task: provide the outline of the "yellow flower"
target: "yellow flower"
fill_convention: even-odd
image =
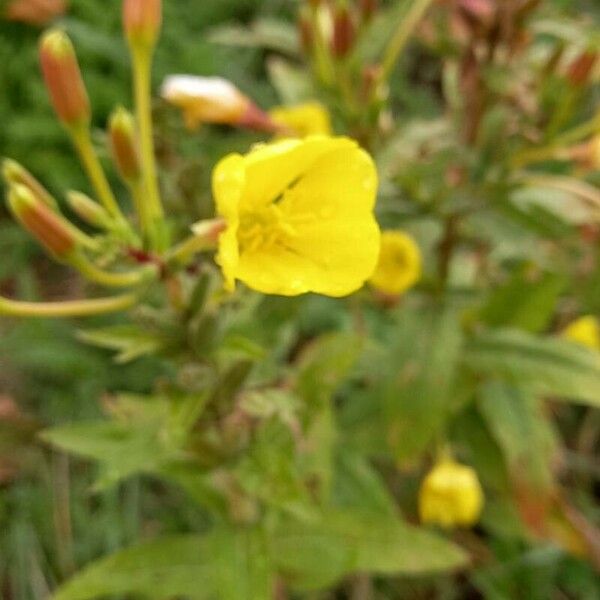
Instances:
[[[425,478],[421,486],[419,497],[419,510],[421,521],[425,523],[436,524],[446,528],[457,526],[471,526],[478,521],[484,502],[483,492],[475,471],[470,467],[460,464],[449,458],[445,458],[435,465]]]
[[[579,318],[569,324],[562,332],[562,336],[567,339],[578,344],[585,346],[593,350],[600,350],[600,324],[595,316],[587,315]]]
[[[399,295],[414,285],[421,278],[421,256],[419,248],[413,239],[404,232],[391,230],[382,232],[380,253],[377,267],[370,279],[371,286],[384,293],[391,295]]]
[[[371,157],[352,140],[342,137],[311,136],[302,140],[291,139],[256,146],[248,155],[230,154],[218,164],[213,174],[213,191],[218,213],[227,223],[226,230],[220,235],[217,261],[222,269],[228,289],[233,289],[237,278],[249,287],[264,293],[291,296],[312,292],[337,297],[348,295],[362,286],[375,267],[379,250],[380,232],[373,214],[377,184],[377,173]]]
[[[269,113],[272,119],[276,124],[289,131],[290,135],[297,137],[306,137],[310,135],[332,135],[332,130],[330,116],[326,108],[318,102],[312,102],[293,106],[283,106],[272,109]]]

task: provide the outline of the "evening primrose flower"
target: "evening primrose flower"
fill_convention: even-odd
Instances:
[[[226,124],[270,131],[274,130],[275,126],[269,116],[260,109],[246,96],[229,81],[219,77],[206,77],[187,75],[173,75],[166,78],[161,89],[161,95],[166,101],[182,110],[186,126],[190,129],[196,129],[203,123]]]
[[[226,228],[219,238],[217,261],[222,268],[227,288],[231,290],[238,279],[251,288],[264,293],[291,296],[312,292],[335,297],[345,296],[360,288],[375,268],[379,251],[380,231],[373,214],[377,185],[377,173],[371,157],[352,140],[344,137],[311,136],[302,140],[290,139],[257,146],[247,155],[231,154],[218,164],[213,174],[213,191],[218,213],[226,221]]]
[[[399,295],[411,287],[420,279],[422,267],[421,254],[419,248],[411,236],[401,231],[392,230],[382,232],[380,252],[377,267],[369,281],[373,287],[387,295]]]
[[[587,315],[579,318],[572,322],[563,330],[562,335],[564,338],[593,350],[600,351],[600,324],[597,318],[592,315]]]
[[[419,494],[419,508],[420,518],[423,523],[434,524],[447,528],[458,526],[470,526],[475,524],[480,516],[484,501],[483,492],[476,473],[472,468],[458,463],[450,458],[444,458],[434,466],[424,479]]]
[[[317,102],[310,102],[292,106],[282,106],[272,109],[269,114],[274,122],[283,130],[296,137],[306,137],[309,135],[332,135],[332,130],[330,116],[326,108],[321,104]]]

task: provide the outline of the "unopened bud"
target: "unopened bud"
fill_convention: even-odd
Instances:
[[[302,49],[306,54],[310,54],[312,52],[314,41],[314,36],[312,20],[306,10],[301,10],[299,14],[297,23],[298,29],[298,35]]]
[[[51,254],[60,259],[68,257],[76,248],[77,244],[75,236],[69,224],[46,205],[38,199],[34,195],[28,188],[22,185],[15,185],[10,188],[8,199],[9,205],[16,218],[28,232],[42,244]]]
[[[419,493],[419,511],[422,523],[435,524],[447,528],[459,526],[472,526],[478,521],[484,502],[483,492],[476,473],[472,468],[458,463],[451,459],[443,459],[435,465],[427,475],[422,483]]]
[[[174,75],[167,78],[162,85],[161,95],[166,101],[182,110],[187,128],[194,129],[204,123],[214,123],[234,125],[263,130],[273,131],[276,127],[267,114],[259,108],[230,82],[220,77],[206,77],[183,75]]]
[[[43,75],[55,110],[60,120],[67,125],[75,125],[88,122],[91,114],[89,100],[72,43],[63,31],[51,30],[42,37],[40,44],[40,58]]]
[[[585,51],[578,56],[570,65],[567,72],[567,78],[572,85],[579,87],[587,84],[598,59],[598,53],[591,51]]]
[[[123,22],[126,35],[131,45],[148,49],[154,46],[160,32],[162,20],[162,4],[161,0],[124,0],[123,5]]]
[[[88,196],[80,192],[70,190],[67,194],[67,201],[70,208],[82,221],[91,226],[105,229],[110,227],[112,220],[109,214],[103,207]]]
[[[3,163],[2,170],[4,179],[9,186],[19,185],[23,185],[29,189],[38,199],[51,208],[55,210],[58,208],[56,201],[44,187],[30,172],[17,162],[11,159],[5,159]]]
[[[369,23],[377,11],[379,7],[379,0],[360,0],[359,5],[361,20],[364,23]]]
[[[220,235],[226,228],[226,224],[224,220],[220,218],[198,221],[191,226],[191,229],[195,237],[195,238],[204,240],[209,243],[216,243],[218,240]]]
[[[348,54],[354,44],[356,32],[351,12],[346,1],[340,0],[334,9],[333,22],[333,36],[331,44],[332,54],[337,58],[343,58]]]
[[[110,118],[109,127],[111,147],[115,163],[122,177],[126,181],[134,181],[138,179],[141,173],[139,155],[137,145],[135,122],[133,115],[125,109],[121,107],[115,110]]]
[[[308,4],[314,9],[317,9],[321,4],[321,0],[308,0]]]
[[[8,4],[6,11],[4,15],[7,20],[22,22],[31,25],[40,26],[65,13],[67,7],[65,0],[45,0],[41,1],[23,0],[11,0]]]

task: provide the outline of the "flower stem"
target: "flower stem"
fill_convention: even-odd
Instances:
[[[122,272],[109,272],[101,269],[92,263],[81,254],[75,254],[69,258],[68,263],[79,271],[85,277],[91,281],[107,287],[129,287],[138,285],[149,279],[150,275],[156,272],[155,267],[146,267],[132,271]]]
[[[396,30],[385,52],[380,73],[380,82],[386,81],[389,77],[399,57],[411,36],[433,0],[415,0]]]
[[[322,82],[327,85],[331,85],[334,81],[335,75],[333,66],[327,43],[324,36],[320,21],[319,7],[311,7],[310,13],[313,33],[314,35],[314,57],[317,73]]]
[[[117,220],[125,223],[125,219],[120,209],[112,191],[93,147],[89,129],[87,125],[78,125],[69,128],[69,132],[86,171],[99,199],[109,213]]]
[[[153,223],[152,217],[148,209],[149,208],[148,204],[145,200],[144,189],[144,185],[143,180],[139,179],[130,183],[130,190],[133,201],[139,220],[139,224],[145,240],[151,240],[152,235]]]
[[[117,312],[129,308],[137,303],[138,297],[135,293],[107,298],[84,300],[80,300],[60,302],[31,302],[15,301],[0,297],[0,315],[13,317],[36,318],[57,318],[90,316]]]
[[[144,190],[147,196],[145,200],[149,230],[148,233],[154,249],[162,250],[162,242],[158,233],[158,227],[164,216],[159,190],[154,150],[153,127],[151,109],[151,51],[147,49],[133,49],[132,55],[133,61],[135,105],[140,138],[143,181]]]

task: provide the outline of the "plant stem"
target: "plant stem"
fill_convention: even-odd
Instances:
[[[89,129],[87,125],[80,125],[69,128],[70,133],[74,144],[78,152],[83,165],[100,201],[111,215],[120,222],[125,222],[125,219],[120,209],[104,173],[103,169],[98,159],[92,143]]]
[[[315,6],[310,9],[312,27],[314,38],[314,56],[317,72],[321,81],[327,85],[331,85],[334,81],[335,75],[330,53],[327,43],[325,39],[319,18],[319,8]]]
[[[129,287],[139,285],[149,278],[150,273],[155,271],[154,267],[146,267],[132,271],[122,272],[110,272],[100,269],[81,254],[75,254],[69,258],[67,262],[81,273],[85,277],[94,282],[107,287]]]
[[[153,127],[151,109],[151,51],[147,49],[133,49],[132,53],[133,61],[135,104],[140,138],[142,171],[143,175],[143,188],[146,195],[145,202],[148,214],[147,218],[151,226],[149,232],[150,240],[154,248],[162,250],[157,230],[158,225],[164,216],[159,190],[154,150]]]
[[[138,215],[140,227],[143,234],[143,238],[146,240],[151,240],[153,226],[152,217],[148,209],[148,204],[145,200],[144,195],[144,185],[141,179],[130,183],[130,189],[137,215]]]
[[[414,31],[427,10],[434,0],[415,0],[404,18],[399,25],[385,51],[380,74],[380,82],[387,81],[398,59]]]
[[[121,311],[131,307],[138,301],[138,296],[134,294],[129,294],[114,297],[89,300],[80,300],[60,302],[51,302],[43,303],[15,301],[0,297],[0,315],[13,317],[34,318],[57,318],[91,316]]]

